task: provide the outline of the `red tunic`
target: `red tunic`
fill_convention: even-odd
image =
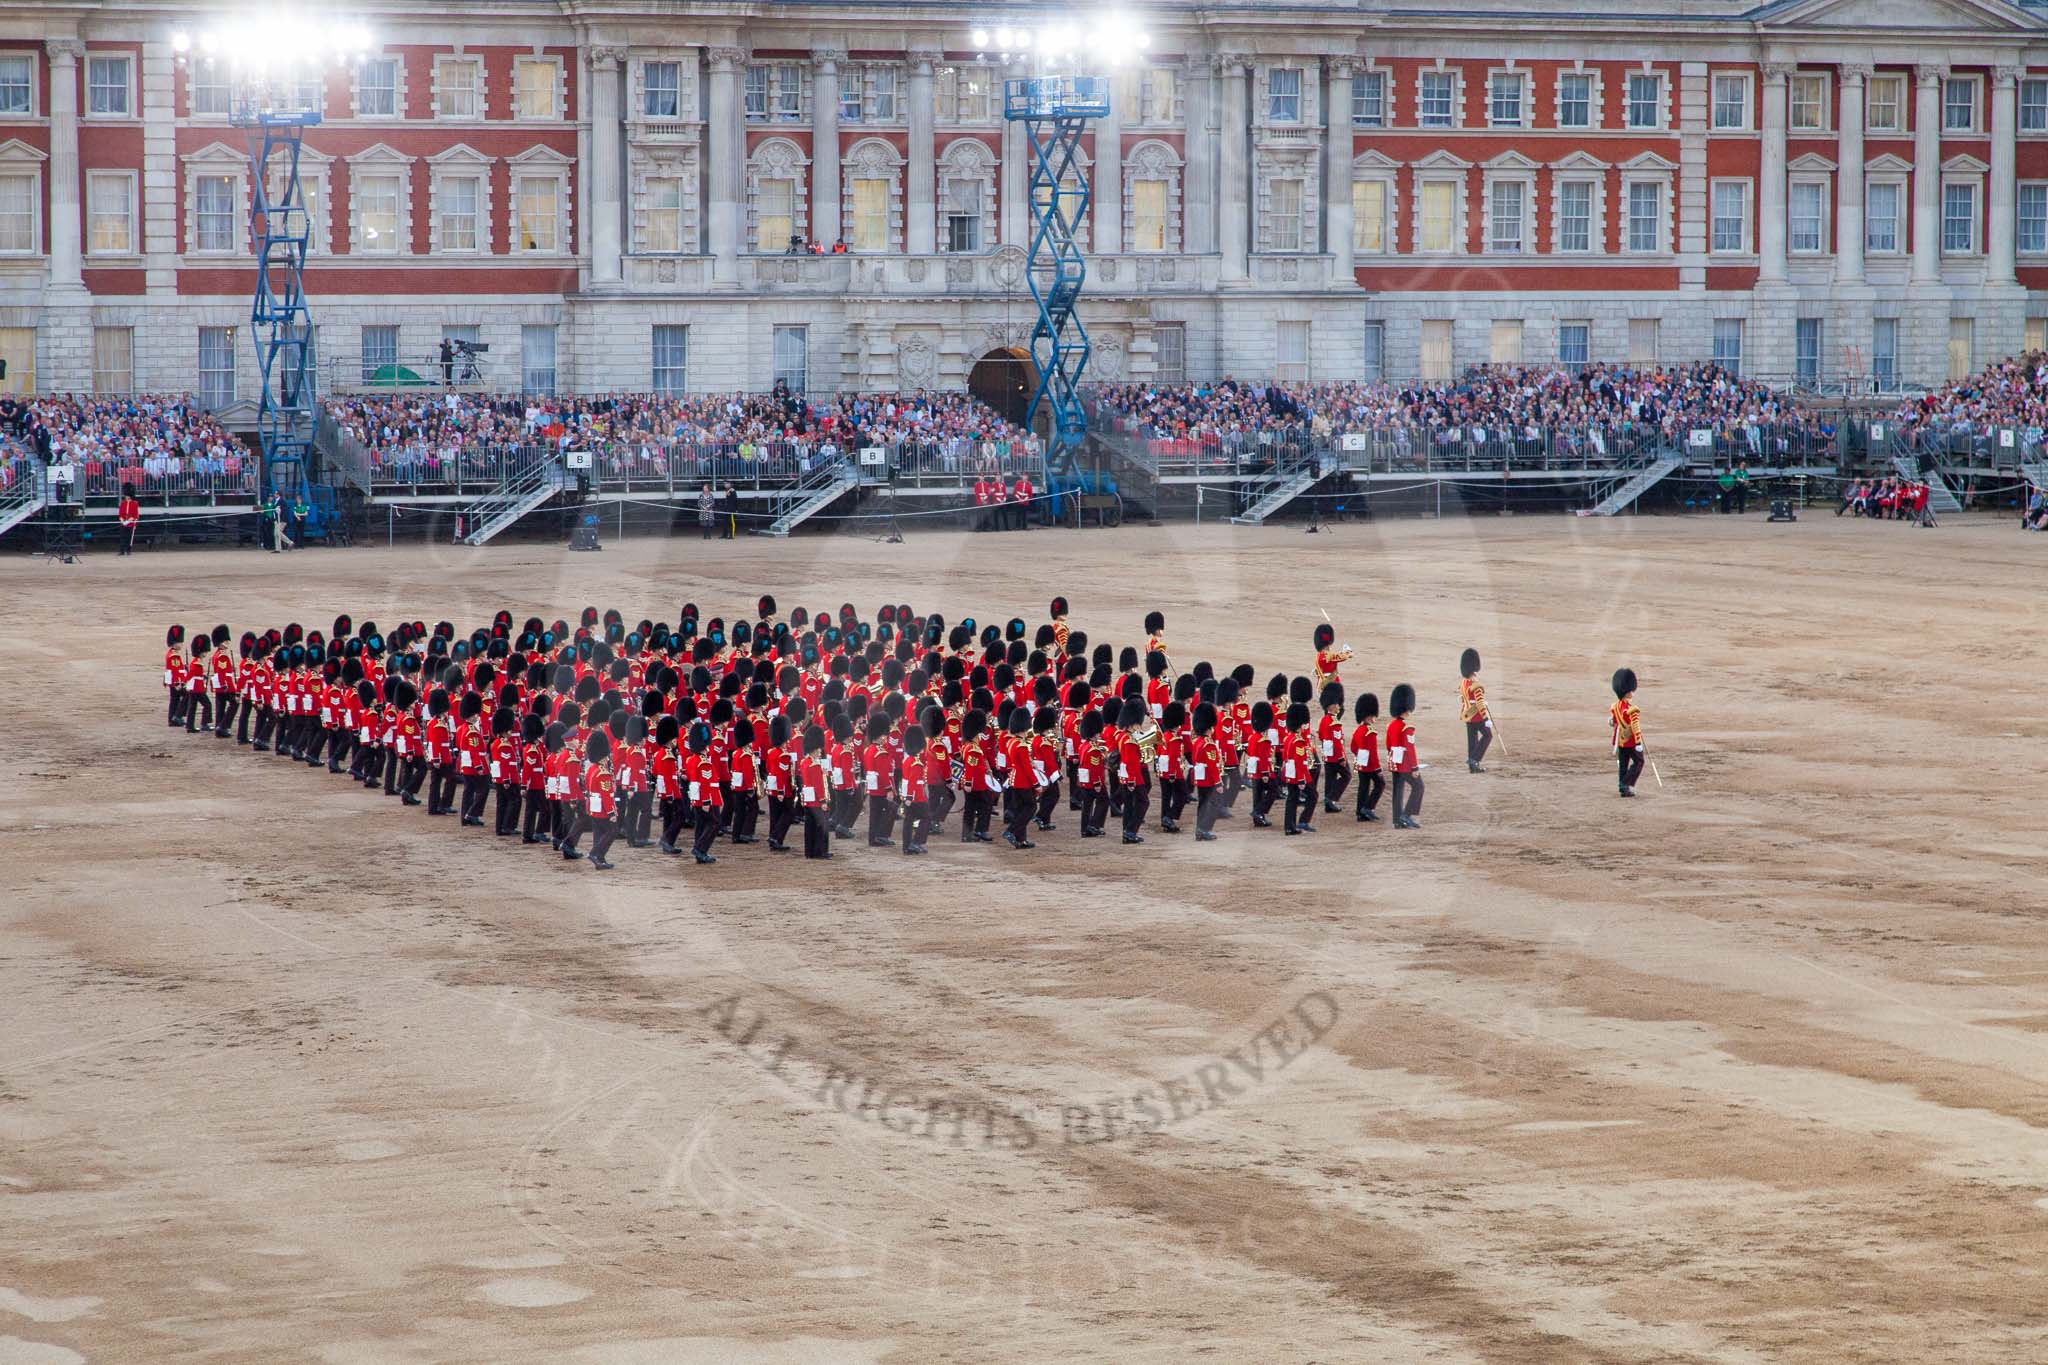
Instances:
[[[1419,765],[1413,730],[1403,718],[1396,717],[1389,722],[1386,732],[1386,743],[1388,758],[1392,769],[1397,772],[1416,772]]]
[[[1195,739],[1192,744],[1189,757],[1193,783],[1198,788],[1211,788],[1220,785],[1224,767],[1221,747],[1213,737],[1203,736]]]
[[[593,819],[611,819],[616,805],[614,801],[615,779],[610,764],[606,762],[588,762],[583,767],[581,779],[585,794],[585,810]]]
[[[1371,722],[1367,721],[1358,724],[1353,730],[1350,741],[1351,754],[1354,768],[1361,774],[1378,771],[1380,767],[1379,748],[1379,737]]]

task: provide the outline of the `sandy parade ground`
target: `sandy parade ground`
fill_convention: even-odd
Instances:
[[[2048,940],[2042,541],[1984,517],[1923,530],[1818,515],[1787,527],[1739,518],[1494,518],[1252,530],[1207,526],[872,539],[632,539],[583,556],[540,545],[0,560],[0,1363],[873,1361],[1990,1362],[2048,1360]],[[1139,644],[1144,611],[1164,610],[1176,660],[1306,672],[1320,609],[1352,647],[1351,691],[1415,683],[1428,788],[1420,832],[1325,815],[1306,839],[1227,821],[1220,842],[1079,840],[1070,814],[1029,853],[936,837],[922,861],[844,841],[830,864],[721,845],[715,868],[623,848],[606,876],[277,758],[164,728],[163,629],[451,618],[465,633],[496,610],[572,618],[587,603],[672,622],[685,599],[731,618],[763,591],[813,608],[884,603],[1037,624],[1058,591],[1092,640]],[[1657,783],[1618,801],[1607,744],[1608,674],[1635,666]],[[1456,660],[1479,647],[1503,736],[1482,776],[1463,770]]]

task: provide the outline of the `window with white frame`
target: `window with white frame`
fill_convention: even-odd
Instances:
[[[205,173],[197,176],[193,182],[194,204],[194,251],[202,253],[229,253],[238,250],[240,235],[239,177],[231,174]]]
[[[2030,78],[2019,82],[2018,99],[2018,127],[2021,132],[2048,132],[2048,79]]]
[[[1587,179],[1561,180],[1557,187],[1557,215],[1555,252],[1581,254],[1593,252],[1596,244],[1594,203],[1596,183]]]
[[[1801,72],[1791,75],[1788,84],[1788,126],[1792,131],[1809,132],[1827,130],[1829,81],[1824,73]]]
[[[1808,386],[1817,385],[1821,372],[1822,348],[1822,319],[1814,316],[1795,319],[1795,378],[1798,383]]]
[[[1140,100],[1138,106],[1138,122],[1150,126],[1168,126],[1177,121],[1179,83],[1177,70],[1170,67],[1146,67],[1140,73]]]
[[[745,117],[751,121],[768,121],[795,122],[804,118],[805,68],[797,63],[750,64],[745,73],[743,94]]]
[[[1488,182],[1489,210],[1488,252],[1499,254],[1519,253],[1526,250],[1529,182],[1513,179],[1497,179]]]
[[[842,123],[858,123],[862,121],[864,105],[862,71],[857,67],[845,67],[838,72],[839,92],[839,118]]]
[[[1448,319],[1426,319],[1422,321],[1419,354],[1419,378],[1426,382],[1440,382],[1450,379],[1453,368],[1455,355],[1453,320]]]
[[[795,215],[796,181],[792,178],[760,178],[755,183],[755,200],[756,234],[754,250],[761,253],[782,253],[788,246],[792,235]]]
[[[234,403],[236,391],[236,328],[231,327],[201,327],[197,329],[197,393],[201,405],[212,409]]]
[[[128,393],[133,387],[133,328],[125,326],[95,326],[94,331],[93,386],[95,393],[108,394]]]
[[[0,254],[28,254],[38,251],[38,224],[40,204],[40,177],[36,172],[0,171]]]
[[[1896,385],[1897,376],[1899,320],[1894,317],[1873,319],[1871,358],[1871,378],[1879,389],[1890,389]]]
[[[1496,367],[1520,365],[1522,358],[1525,324],[1521,319],[1504,320],[1498,319],[1492,322],[1490,329],[1488,363]]]
[[[805,98],[808,73],[801,64],[779,64],[775,69],[773,116],[776,121],[785,122],[801,121],[805,116]]]
[[[130,171],[91,171],[87,178],[88,253],[98,255],[125,255],[135,251],[135,210],[136,188],[135,173]]]
[[[18,53],[0,54],[0,116],[25,116],[34,113],[34,87],[35,65],[32,55]]]
[[[1275,252],[1296,252],[1302,249],[1303,181],[1292,178],[1277,178],[1268,182],[1268,249]]]
[[[1901,248],[1901,208],[1904,198],[1904,182],[1893,180],[1870,180],[1865,185],[1865,251],[1874,254],[1896,254]]]
[[[1424,127],[1453,127],[1456,121],[1456,76],[1453,71],[1439,70],[1422,70],[1418,75],[1418,123]]]
[[[193,117],[225,117],[231,113],[231,83],[226,65],[211,58],[199,58],[188,67],[188,87],[191,113]]]
[[[655,121],[673,120],[683,117],[681,65],[676,61],[647,61],[642,68],[642,112],[645,119]]]
[[[1638,180],[1627,183],[1626,244],[1630,253],[1654,253],[1662,251],[1664,245],[1663,222],[1664,186],[1661,181]]]
[[[988,67],[976,65],[952,68],[940,73],[938,107],[940,122],[959,124],[979,124],[989,122],[994,112],[993,92],[994,74]]]
[[[1973,76],[1948,76],[1942,82],[1942,127],[1944,132],[1973,132],[1977,127],[1978,80]]]
[[[92,116],[111,117],[126,117],[132,112],[131,59],[124,55],[89,56],[87,60],[87,113]]]
[[[848,186],[852,209],[851,216],[852,236],[850,246],[854,252],[885,252],[890,246],[889,205],[893,181],[886,178],[863,176],[852,179]]]
[[[1713,321],[1710,358],[1716,364],[1738,376],[1742,365],[1744,322],[1739,318],[1718,318]]]
[[[1560,128],[1590,128],[1594,126],[1596,101],[1595,78],[1592,73],[1580,71],[1567,71],[1559,73],[1557,121]]]
[[[321,112],[325,110],[326,86],[326,74],[317,72],[302,76],[294,82],[291,97],[294,110]]]
[[[1459,247],[1457,217],[1458,185],[1456,181],[1441,178],[1421,181],[1417,188],[1418,210],[1418,228],[1417,251],[1427,253],[1449,253],[1457,251]]]
[[[1788,186],[1788,226],[1787,249],[1794,254],[1817,254],[1826,250],[1828,183],[1825,179],[1809,178],[1794,178]]]
[[[404,194],[405,177],[398,173],[375,172],[351,175],[351,196],[356,228],[349,246],[353,254],[398,254],[403,248],[400,227],[401,202]]]
[[[807,389],[808,369],[808,328],[802,325],[779,325],[774,327],[772,337],[773,380],[793,393],[802,393]]]
[[[1302,122],[1301,69],[1292,67],[1274,67],[1268,70],[1268,122],[1275,124],[1296,124]]]
[[[1383,127],[1386,122],[1386,78],[1384,73],[1376,71],[1362,71],[1354,74],[1352,94],[1353,99],[1352,120],[1354,126],[1369,127]]]
[[[370,383],[394,376],[399,362],[399,326],[391,324],[368,324],[360,328],[360,374],[362,383]]]
[[[517,178],[514,187],[516,226],[516,250],[523,253],[552,254],[562,250],[562,226],[563,180],[558,174],[529,174]]]
[[[435,61],[434,76],[436,116],[441,119],[472,120],[479,117],[479,93],[482,82],[481,62],[475,58],[464,56],[439,56]]]
[[[1869,133],[1899,133],[1904,131],[1904,96],[1905,86],[1904,77],[1897,75],[1873,75],[1866,82],[1865,105],[1865,126]]]
[[[1493,72],[1489,77],[1489,122],[1492,127],[1517,128],[1524,126],[1526,81],[1524,72]]]
[[[1660,351],[1661,330],[1658,318],[1629,318],[1627,338],[1629,364],[1635,365],[1652,365],[1658,362]]]
[[[521,356],[522,392],[532,395],[551,395],[557,387],[557,332],[555,324],[526,324],[521,327]]]
[[[2015,244],[2017,251],[2039,253],[2048,252],[2048,182],[2025,182],[2018,185],[2016,210],[2017,214]]]
[[[1942,184],[1942,229],[1941,249],[1943,254],[1973,254],[1977,251],[1978,186],[1974,181],[1958,182],[1952,181]]]
[[[392,57],[380,57],[363,60],[356,67],[356,116],[363,118],[396,118],[399,114],[399,60]]]
[[[1362,379],[1369,383],[1382,382],[1385,377],[1385,323],[1378,320],[1368,320],[1362,326]]]
[[[1186,325],[1180,322],[1156,323],[1154,331],[1155,353],[1155,379],[1164,383],[1178,383],[1186,381]]]
[[[657,324],[652,327],[652,361],[651,388],[656,395],[679,396],[687,391],[688,326],[680,324]]]
[[[1710,250],[1716,253],[1740,254],[1749,251],[1750,197],[1750,182],[1746,180],[1715,180],[1711,188],[1711,225]]]
[[[452,172],[439,176],[435,188],[436,226],[436,246],[439,251],[454,253],[476,253],[482,242],[483,177],[480,173]]]
[[[1310,350],[1310,323],[1303,320],[1282,320],[1275,323],[1276,376],[1283,381],[1304,381],[1308,378]]]
[[[1354,178],[1353,187],[1353,250],[1360,253],[1383,254],[1390,250],[1390,225],[1393,199],[1391,179],[1382,177]]]
[[[1626,121],[1628,127],[1635,129],[1652,129],[1661,127],[1663,122],[1664,82],[1661,74],[1652,72],[1631,72],[1628,77],[1627,88]]]
[[[1130,185],[1132,211],[1131,226],[1131,250],[1135,252],[1162,252],[1168,250],[1168,181],[1156,178],[1134,179]]]
[[[868,105],[866,113],[867,121],[886,124],[897,122],[899,117],[898,86],[898,71],[892,67],[875,67],[868,70]]]
[[[766,65],[751,65],[746,68],[743,79],[743,113],[749,121],[764,121],[768,118],[770,95],[770,71]]]
[[[1558,333],[1558,361],[1560,365],[1571,367],[1583,367],[1590,364],[1590,324],[1584,321],[1560,322]]]
[[[516,59],[514,66],[514,103],[515,117],[524,121],[553,121],[561,117],[559,88],[562,68],[558,60],[551,57],[528,56]]]
[[[646,183],[646,203],[641,251],[654,254],[673,254],[681,252],[683,245],[683,181],[675,176],[651,177]]]
[[[1715,131],[1736,131],[1748,129],[1751,104],[1749,79],[1746,73],[1716,72],[1712,79],[1711,126]]]

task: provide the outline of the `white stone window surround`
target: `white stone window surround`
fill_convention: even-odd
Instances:
[[[1834,213],[1836,162],[1817,153],[1806,153],[1790,162],[1787,167],[1787,252],[1791,255],[1808,257],[1833,254],[1831,233]],[[1790,210],[1793,184],[1818,185],[1820,208],[1819,244],[1817,248],[1795,248],[1791,241]]]
[[[1410,94],[1411,121],[1407,126],[1414,128],[1455,129],[1464,127],[1465,96],[1463,66],[1450,66],[1443,57],[1437,57],[1433,65],[1419,69],[1415,76]],[[1424,74],[1433,75],[1449,74],[1451,82],[1451,110],[1449,124],[1425,124],[1423,112]],[[1393,99],[1393,91],[1389,89],[1389,101]]]
[[[345,159],[350,185],[350,212],[349,255],[403,257],[411,255],[413,199],[411,167],[416,158],[403,154],[381,142]],[[391,250],[370,246],[365,240],[361,218],[362,197],[357,190],[366,177],[395,175],[399,180],[396,240]]]
[[[1754,71],[1716,67],[1711,67],[1708,73],[1708,108],[1707,131],[1710,136],[1732,136],[1755,131],[1756,84]],[[1715,121],[1720,102],[1716,96],[1717,84],[1724,81],[1738,81],[1743,89],[1740,103],[1741,115],[1739,122],[1729,126],[1718,125]]]
[[[1986,250],[1987,233],[1985,223],[1986,189],[1989,166],[1973,156],[1959,154],[1942,162],[1936,224],[1938,255],[1944,259],[1971,258],[1983,255]],[[1974,187],[1974,210],[1971,228],[1971,242],[1968,250],[1951,250],[1946,247],[1947,191],[1953,185],[1968,185]]]
[[[1467,254],[1467,219],[1468,171],[1472,164],[1443,149],[1413,164],[1412,172],[1411,237],[1413,255],[1435,257],[1461,256]],[[1453,190],[1451,216],[1451,245],[1449,251],[1429,250],[1424,245],[1423,213],[1426,196],[1423,187],[1436,183],[1449,183]]]
[[[1535,220],[1536,184],[1540,164],[1512,149],[1482,164],[1482,251],[1490,255],[1530,255],[1536,251]],[[1493,209],[1496,187],[1503,184],[1515,184],[1521,186],[1520,247],[1511,251],[1498,250],[1495,246]]]
[[[576,241],[574,229],[575,185],[572,181],[573,159],[549,147],[535,146],[504,159],[510,168],[508,191],[508,251],[513,256],[541,257],[573,255]],[[558,182],[556,243],[553,251],[525,251],[520,247],[518,210],[521,182],[535,179],[552,179]]]
[[[80,119],[97,123],[139,121],[140,113],[138,90],[138,55],[131,49],[89,48],[79,59],[78,65],[83,81],[78,110]],[[117,112],[96,113],[92,107],[93,88],[92,71],[94,63],[120,62],[125,70],[124,82],[126,91],[123,110]],[[36,100],[33,91],[30,100]]]
[[[626,121],[645,130],[663,130],[701,118],[699,103],[699,67],[696,49],[688,48],[656,48],[635,51],[629,61],[629,102]],[[646,111],[648,65],[671,63],[677,68],[677,112],[673,117],[649,115]]]
[[[455,52],[435,54],[433,70],[434,101],[433,114],[436,119],[445,122],[481,122],[489,117],[488,90],[482,57],[459,49]],[[465,70],[472,74],[468,85],[472,93],[472,113],[468,115],[444,115],[440,112],[441,98],[444,91],[460,90],[463,84],[460,73]]]
[[[127,259],[141,254],[141,175],[138,169],[123,167],[93,167],[85,170],[82,176],[85,194],[81,207],[84,230],[84,253],[87,258],[108,259]],[[93,222],[105,206],[97,202],[97,183],[106,179],[126,180],[126,230],[127,246],[125,250],[95,250],[93,244]]]
[[[493,254],[492,225],[492,174],[494,159],[463,143],[459,143],[425,158],[429,166],[429,250],[431,254],[479,257]],[[443,194],[446,183],[457,178],[474,178],[477,182],[475,245],[471,247],[453,247],[444,242],[442,235]]]
[[[763,247],[758,239],[763,181],[784,180],[791,183],[791,233],[809,241],[810,160],[795,142],[785,137],[770,137],[763,140],[746,159],[744,189],[746,219],[742,250],[754,254],[784,254],[786,242]]]
[[[1646,61],[1626,69],[1623,74],[1621,123],[1624,131],[1639,133],[1668,131],[1675,126],[1671,105],[1675,96],[1674,83],[1667,71],[1650,61]],[[1632,124],[1629,118],[1631,77],[1651,76],[1658,82],[1657,117],[1653,125]]]
[[[1164,253],[1173,253],[1182,249],[1182,193],[1184,162],[1169,144],[1162,141],[1148,140],[1136,144],[1126,152],[1122,172],[1125,198],[1123,208],[1124,250],[1137,252],[1134,186],[1139,181],[1165,181]]]
[[[379,51],[371,54],[370,62],[391,62],[394,73],[394,107],[392,113],[365,114],[362,107],[363,85],[362,77],[369,63],[358,67],[350,79],[350,109],[352,118],[369,121],[398,121],[407,118],[407,77],[405,56],[401,52]]]
[[[41,255],[47,248],[47,228],[44,212],[47,154],[19,139],[10,139],[0,145],[0,175],[26,177],[30,179],[30,229],[29,247],[1,252],[0,256],[13,259]],[[192,201],[191,178],[187,176],[187,202],[189,215]],[[188,241],[193,238],[188,228]]]
[[[1322,93],[1319,71],[1313,58],[1256,63],[1253,120],[1254,127],[1287,130],[1313,129],[1319,127]],[[1288,70],[1297,73],[1299,82],[1299,117],[1291,121],[1274,121],[1271,116],[1272,73],[1276,70]]]
[[[1912,210],[1910,192],[1911,162],[1892,153],[1885,153],[1868,159],[1865,166],[1865,255],[1883,260],[1902,259],[1910,253],[1908,236]],[[1893,222],[1894,245],[1888,249],[1873,249],[1868,243],[1868,231],[1871,220],[1868,208],[1869,189],[1878,185],[1893,186],[1896,196],[1896,206]]]
[[[856,180],[884,180],[888,183],[887,239],[881,251],[885,253],[902,252],[904,240],[904,181],[906,168],[903,157],[892,144],[882,138],[861,138],[848,147],[842,157],[842,203],[840,239],[846,241],[850,252],[854,251],[855,199],[853,185]]]
[[[1511,130],[1525,130],[1534,126],[1533,84],[1531,71],[1518,67],[1514,59],[1510,58],[1505,63],[1487,68],[1485,79],[1486,121],[1487,127]],[[1520,86],[1519,97],[1516,103],[1518,117],[1512,122],[1496,122],[1495,97],[1495,81],[1512,77]]]
[[[952,215],[954,186],[965,184],[973,187],[979,222],[978,232],[979,254],[996,250],[997,217],[996,212],[998,169],[997,154],[979,137],[963,136],[954,138],[939,150],[936,167],[935,242],[946,242],[945,224]]]
[[[332,169],[336,158],[311,147],[301,147],[299,154],[299,176],[303,195],[310,195],[311,203],[307,251],[309,257],[329,254],[332,250]],[[277,173],[270,183],[276,193],[282,176],[283,154],[276,161]]]
[[[1393,72],[1372,59],[1366,59],[1358,64],[1354,71],[1354,95],[1358,88],[1356,81],[1367,75],[1377,75],[1380,79],[1381,98],[1378,122],[1361,124],[1353,120],[1353,127],[1391,128],[1395,123],[1395,80]]]
[[[1795,136],[1821,136],[1835,131],[1834,84],[1831,72],[1800,68],[1796,68],[1787,75],[1786,92],[1786,119],[1788,134]],[[1819,122],[1817,126],[1802,126],[1796,122],[1797,88],[1800,81],[1815,82],[1819,86],[1818,113]]]
[[[249,159],[246,149],[237,149],[220,142],[214,142],[180,157],[184,196],[183,247],[185,254],[210,259],[251,255],[248,220],[249,211],[248,182]],[[199,246],[198,182],[202,176],[226,176],[233,180],[236,211],[233,248],[228,251],[202,251]],[[11,169],[1,161],[0,169]]]
[[[1560,69],[1554,74],[1552,82],[1552,117],[1554,127],[1580,132],[1600,130],[1604,124],[1604,82],[1602,70],[1596,66],[1590,66],[1582,59],[1577,59],[1570,69]],[[1563,78],[1566,74],[1590,78],[1589,121],[1586,125],[1567,125],[1564,120],[1565,84]]]
[[[1678,165],[1647,150],[1621,164],[1621,254],[1638,257],[1669,256],[1673,250],[1674,207],[1673,190]],[[1651,183],[1660,185],[1659,202],[1658,246],[1650,251],[1632,249],[1629,244],[1629,209],[1632,185]]]
[[[1354,254],[1390,257],[1395,254],[1400,216],[1398,197],[1400,164],[1376,150],[1369,150],[1354,157],[1353,168],[1353,185],[1376,181],[1384,186],[1384,219],[1382,225],[1381,248],[1376,252],[1356,244],[1358,222],[1354,216]]]
[[[1256,239],[1254,250],[1259,253],[1289,255],[1316,254],[1321,217],[1323,155],[1318,147],[1264,146],[1257,148],[1254,183]],[[1300,181],[1299,236],[1294,247],[1276,247],[1278,223],[1271,216],[1273,205],[1272,183],[1279,180]]]
[[[1752,178],[1745,176],[1716,176],[1709,181],[1707,236],[1709,254],[1720,258],[1753,256],[1756,250],[1755,217],[1757,205],[1756,183]],[[1743,194],[1743,206],[1739,245],[1732,247],[1717,247],[1714,242],[1714,229],[1719,216],[1714,210],[1720,186],[1741,186]]]
[[[1606,189],[1611,165],[1588,153],[1579,150],[1551,164],[1549,253],[1577,258],[1590,258],[1605,255],[1607,250]],[[1561,245],[1562,235],[1564,187],[1570,183],[1590,186],[1588,245],[1582,250],[1567,250]]]
[[[511,110],[514,122],[529,124],[557,124],[566,121],[568,108],[567,93],[567,66],[561,55],[537,50],[515,55],[512,72]],[[545,115],[526,115],[519,110],[519,76],[521,69],[537,64],[553,67],[554,82],[553,112]]]
[[[699,149],[693,144],[676,146],[658,145],[632,148],[630,163],[630,184],[634,254],[647,255],[697,254],[702,251],[698,208],[699,194]],[[656,252],[649,243],[653,181],[672,180],[679,182],[681,202],[678,253]]]
[[[38,120],[46,114],[45,103],[42,91],[44,54],[36,49],[18,48],[0,52],[0,56],[13,60],[26,60],[28,69],[26,93],[28,104],[26,109],[7,113],[3,116],[9,121]]]

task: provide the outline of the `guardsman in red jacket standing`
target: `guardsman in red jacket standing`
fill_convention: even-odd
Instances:
[[[697,864],[712,864],[717,860],[709,851],[719,829],[722,801],[718,765],[711,753],[712,733],[708,722],[699,721],[692,724],[686,739],[687,754],[683,761],[683,783],[686,796],[692,808],[694,829],[693,856]]]
[[[1322,765],[1323,779],[1323,811],[1335,814],[1351,779],[1351,771],[1342,715],[1344,698],[1341,682],[1330,681],[1324,684],[1318,697],[1322,713],[1315,730],[1316,751]]]
[[[1375,806],[1386,788],[1379,751],[1379,735],[1375,727],[1381,709],[1376,693],[1362,693],[1355,705],[1355,725],[1350,738],[1351,763],[1358,783],[1354,818],[1359,822],[1378,822]]]
[[[1393,689],[1388,707],[1391,718],[1385,734],[1388,760],[1394,774],[1392,807],[1395,828],[1416,829],[1421,827],[1416,817],[1423,798],[1423,784],[1414,731],[1408,720],[1415,707],[1415,694],[1412,685],[1400,684]]]
[[[889,742],[892,726],[887,714],[878,710],[869,715],[866,726],[866,745],[861,754],[861,770],[867,801],[867,842],[870,847],[892,846],[896,791],[895,754]]]
[[[990,485],[986,475],[978,475],[975,483],[976,531],[985,531],[989,529]]]
[[[827,824],[827,807],[831,792],[825,760],[826,740],[823,728],[814,723],[806,728],[803,738],[803,752],[798,764],[798,798],[804,817],[804,858],[809,859],[832,859],[831,834]]]
[[[1060,794],[1061,759],[1058,735],[1062,717],[1058,707],[1043,705],[1032,716],[1031,758],[1038,792],[1035,823],[1039,831],[1051,831],[1057,828],[1051,817],[1059,802]]]
[[[547,725],[540,713],[530,711],[521,719],[519,764],[522,798],[521,844],[528,845],[543,842],[537,828],[547,813],[547,750],[545,744]]]
[[[1469,771],[1476,773],[1485,772],[1482,763],[1493,736],[1493,728],[1485,697],[1485,690],[1477,675],[1482,664],[1477,649],[1466,648],[1461,656],[1460,713],[1466,728],[1468,744],[1467,762]]]
[[[903,803],[903,815],[901,852],[906,856],[925,853],[924,840],[929,812],[929,787],[925,754],[927,744],[926,733],[922,727],[913,724],[904,731],[902,769],[898,784],[898,794]]]
[[[423,752],[423,769],[428,778],[427,810],[430,817],[448,813],[448,802],[453,797],[454,732],[449,720],[452,702],[445,688],[437,687],[429,694]]]
[[[132,485],[124,484],[117,510],[117,517],[122,530],[122,543],[119,555],[126,556],[133,553],[140,516],[139,503],[134,496]]]
[[[1196,841],[1214,841],[1213,827],[1222,806],[1221,791],[1224,763],[1222,747],[1215,736],[1218,714],[1216,706],[1205,702],[1195,706],[1191,725],[1193,737],[1187,755],[1190,779],[1196,794]]]
[[[494,835],[501,837],[511,834],[517,829],[520,804],[523,792],[522,771],[522,746],[517,730],[517,714],[509,708],[499,708],[491,715],[491,738],[487,761],[489,777],[497,796]]]
[[[1001,741],[1006,758],[1005,826],[1004,841],[1015,849],[1030,849],[1036,846],[1028,837],[1029,825],[1037,810],[1038,787],[1032,750],[1030,715],[1022,706],[1010,710],[1006,737]]]
[[[182,723],[185,700],[185,676],[187,665],[183,644],[185,637],[184,626],[174,624],[167,629],[164,661],[163,684],[167,691],[168,701],[167,726],[174,728]]]
[[[599,871],[611,870],[614,866],[605,858],[616,836],[616,811],[615,780],[611,762],[611,743],[609,733],[599,730],[588,737],[581,784],[584,792],[584,816],[592,830],[592,843],[589,856],[590,867]]]
[[[1613,748],[1618,760],[1619,795],[1631,798],[1645,762],[1641,713],[1633,701],[1638,679],[1632,669],[1622,668],[1613,673],[1612,687],[1616,700],[1610,708]]]

